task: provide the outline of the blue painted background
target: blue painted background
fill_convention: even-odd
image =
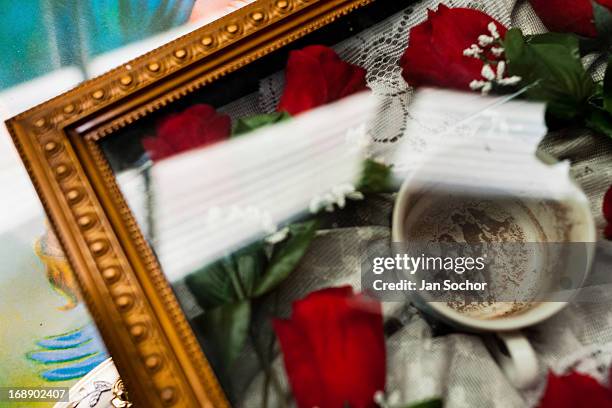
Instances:
[[[67,65],[82,67],[94,56],[129,43],[182,24],[186,22],[193,6],[194,0],[0,0],[0,90],[9,87]]]

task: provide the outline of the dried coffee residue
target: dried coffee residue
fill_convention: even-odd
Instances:
[[[535,216],[525,204],[518,200],[489,200],[464,198],[448,195],[427,196],[422,196],[409,213],[406,222],[409,240],[434,243],[466,243],[472,245],[492,243],[512,242],[518,244],[509,246],[492,245],[493,250],[489,254],[487,267],[482,271],[471,273],[469,280],[488,282],[491,291],[475,302],[473,296],[467,301],[460,293],[448,295],[447,305],[474,318],[493,319],[520,313],[533,306],[534,302],[524,302],[532,295],[528,292],[537,290],[538,272],[530,263],[533,247],[520,244],[528,242],[545,242],[547,238],[542,227]],[[433,276],[436,281],[453,278],[461,282],[465,277],[444,273],[444,276]]]

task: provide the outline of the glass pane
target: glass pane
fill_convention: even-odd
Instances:
[[[100,144],[144,234],[150,243],[187,316],[231,401],[239,406],[264,398],[279,399],[280,386],[290,399],[272,319],[289,315],[292,302],[320,289],[350,285],[359,288],[358,252],[361,242],[383,238],[389,224],[388,213],[392,206],[389,168],[367,153],[369,119],[373,119],[378,107],[367,88],[366,71],[357,64],[373,56],[353,49],[356,37],[393,25],[401,31],[401,10],[408,2],[391,7],[379,4],[352,15],[241,69],[143,120],[101,140]],[[336,75],[326,91],[319,82],[311,85],[322,89],[303,99],[303,82],[290,77],[290,69],[302,70],[297,75],[312,75],[312,81],[320,81],[316,69],[329,70],[325,75]],[[404,100],[409,96],[405,89],[400,98]],[[358,232],[361,239],[349,239]]]

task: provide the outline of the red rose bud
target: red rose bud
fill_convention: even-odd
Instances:
[[[612,407],[612,392],[607,388],[599,384],[596,380],[589,376],[574,372],[564,376],[557,376],[549,371],[547,386],[544,394],[540,401],[539,408],[587,408]]]
[[[324,289],[310,294],[302,300],[294,302],[292,316],[287,320],[274,320],[273,325],[280,343],[286,369],[296,403],[299,408],[341,408],[345,407],[358,408],[375,407],[374,394],[378,391],[385,391],[386,355],[383,331],[383,321],[380,303],[361,294],[354,294],[352,287],[344,287]]]
[[[437,11],[429,10],[427,20],[411,29],[408,47],[400,60],[403,78],[412,86],[432,86],[462,89],[482,90],[486,94],[495,85],[514,85],[521,79],[517,77],[506,78],[505,73],[506,63],[499,64],[500,60],[504,62],[502,41],[507,31],[506,27],[488,15],[480,11],[466,8],[450,8],[440,3]]]
[[[529,0],[536,13],[549,30],[555,32],[570,32],[589,37],[597,37],[597,32],[594,20],[594,14],[591,0]],[[599,4],[612,10],[612,0],[594,0]]]
[[[342,60],[333,49],[319,45],[313,45],[300,50],[290,51],[285,74],[285,87],[278,106],[277,111],[285,111],[292,115],[335,101],[344,97],[367,89],[366,82],[366,73],[365,69]]]
[[[158,122],[155,137],[147,137],[142,140],[143,145],[153,161],[157,161],[181,152],[211,144],[221,140],[227,139],[230,133],[231,121],[228,115],[218,113],[211,105],[198,104],[190,107],[182,112],[168,115]]]

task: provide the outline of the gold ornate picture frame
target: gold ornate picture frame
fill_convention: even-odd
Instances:
[[[85,300],[136,406],[143,407],[223,407],[229,404],[151,249],[143,237],[115,182],[115,178],[96,141],[181,98],[374,0],[259,0],[231,14],[125,64],[66,93],[8,120],[6,124],[76,274]]]

